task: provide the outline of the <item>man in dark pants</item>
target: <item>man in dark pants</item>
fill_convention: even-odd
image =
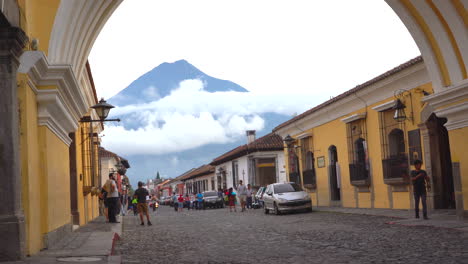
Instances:
[[[427,175],[426,171],[421,170],[422,160],[415,160],[414,162],[415,170],[411,170],[411,177],[413,185],[413,189],[415,202],[415,217],[419,219],[419,202],[421,199],[423,210],[423,216],[426,221],[428,218],[427,214],[426,193],[426,181],[428,184],[428,189],[430,189],[429,181],[429,177]]]
[[[116,219],[116,214],[118,213],[119,199],[119,193],[118,191],[116,182],[115,182],[113,173],[109,173],[109,180],[106,182],[105,187],[108,192],[107,197],[108,209],[108,213],[109,223],[118,223]]]

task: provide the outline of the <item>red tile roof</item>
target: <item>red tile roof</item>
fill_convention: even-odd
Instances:
[[[106,148],[100,147],[99,148],[99,156],[102,157],[106,157],[115,158],[116,160],[121,162],[126,168],[130,168],[130,166],[128,160],[110,151],[105,149]]]
[[[215,172],[215,167],[211,165],[207,164],[208,165],[203,165],[200,167],[194,170],[181,179],[182,181],[191,179],[195,178],[200,177],[211,174]]]
[[[270,133],[256,140],[249,144],[242,145],[214,159],[210,164],[213,165],[218,165],[223,163],[245,155],[249,153],[261,151],[279,151],[283,150],[283,141],[280,136],[273,133]]]
[[[378,76],[343,93],[321,104],[316,106],[297,116],[279,125],[273,129],[273,133],[274,132],[295,122],[323,108],[348,96],[371,85],[402,71],[416,64],[423,62],[422,56],[419,56],[406,62]]]

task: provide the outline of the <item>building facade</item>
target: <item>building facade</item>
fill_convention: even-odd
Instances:
[[[463,129],[451,126],[446,117],[437,115],[436,110],[429,102],[434,93],[427,69],[422,57],[417,57],[302,114],[276,127],[273,131],[284,138],[291,135],[291,140],[285,151],[288,175],[291,180],[304,184],[312,182],[310,191],[314,206],[336,206],[366,208],[383,208],[406,209],[414,208],[413,193],[409,174],[414,160],[419,159],[424,162],[424,167],[431,179],[432,190],[428,192],[428,204],[431,209],[456,209],[460,216],[466,215],[467,209],[465,200],[468,195],[468,190],[460,188],[468,183],[468,175],[463,173],[459,161],[464,154],[454,151],[460,146],[468,147],[468,141],[460,139],[457,135]]]
[[[286,177],[284,159],[283,143],[281,137],[271,133],[256,140],[254,131],[247,131],[248,139],[248,143],[238,147],[214,159],[210,164],[215,167],[216,176],[214,182],[216,186],[215,190],[226,189],[232,187],[236,189],[240,179],[245,185],[250,184],[255,188],[277,182],[286,182]]]

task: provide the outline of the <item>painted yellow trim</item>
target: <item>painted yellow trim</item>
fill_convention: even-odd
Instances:
[[[261,163],[263,164],[258,164],[257,166],[258,168],[267,167],[275,167],[275,164],[273,163]]]
[[[412,3],[408,0],[400,0],[402,4],[403,4],[410,14],[415,20],[423,32],[427,39],[433,51],[435,56],[438,63],[439,69],[443,79],[443,83],[446,87],[451,85],[451,81],[449,73],[444,59],[440,48],[434,36],[429,27],[426,23],[424,19],[419,13]]]
[[[432,0],[426,0],[426,2],[431,8],[439,19],[447,34],[454,51],[455,54],[457,58],[458,63],[464,79],[467,79],[467,69],[466,69],[462,55],[456,41],[453,33],[450,28],[450,27],[447,22],[442,15],[440,11],[435,5]]]
[[[466,28],[467,27],[468,29],[468,13],[464,6],[461,2],[460,0],[451,0],[452,4],[454,5],[455,9],[464,22]]]

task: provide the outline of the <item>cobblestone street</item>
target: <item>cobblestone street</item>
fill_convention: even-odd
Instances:
[[[229,213],[227,209],[175,212],[169,207],[161,207],[156,214],[152,213],[153,226],[140,226],[138,218],[132,215],[125,217],[123,239],[117,244],[117,254],[121,254],[124,263],[306,263],[468,263],[468,233],[457,230],[428,227],[410,227],[388,224],[393,218],[324,212],[302,213],[282,215],[265,215],[262,210],[254,210],[243,213]]]

